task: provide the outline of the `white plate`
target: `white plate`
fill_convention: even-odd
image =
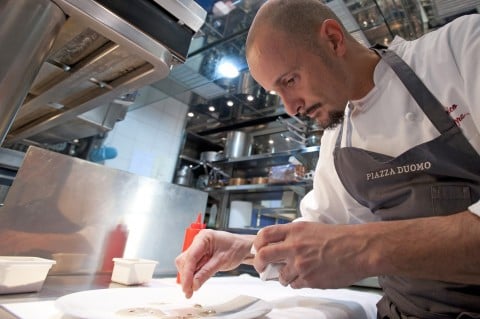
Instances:
[[[243,300],[253,300],[253,297],[243,296],[226,291],[219,290],[202,293],[201,289],[190,299],[185,298],[179,287],[150,288],[146,287],[131,287],[129,288],[117,288],[90,290],[74,293],[61,297],[55,301],[55,306],[62,312],[67,315],[79,318],[98,319],[156,319],[167,318],[171,319],[184,318],[193,318],[251,319],[260,317],[271,311],[272,307],[265,301],[255,298],[254,303],[230,313],[221,314],[221,304],[236,298]],[[220,309],[216,315],[211,313],[210,309]],[[233,302],[238,305],[237,301]]]

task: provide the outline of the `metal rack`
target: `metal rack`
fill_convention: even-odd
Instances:
[[[218,211],[216,223],[216,228],[223,229],[227,229],[234,232],[255,232],[265,225],[259,221],[268,219],[271,224],[290,221],[298,216],[298,205],[299,201],[313,186],[313,180],[304,178],[294,181],[287,181],[283,183],[250,184],[236,185],[232,185],[220,187],[210,187],[204,190],[209,191],[209,196],[218,200]],[[292,150],[270,154],[258,154],[246,157],[227,159],[213,162],[212,165],[219,167],[228,173],[232,176],[252,176],[256,174],[268,172],[269,168],[273,166],[288,164],[292,156],[301,163],[307,166],[309,170],[313,170],[319,155],[320,146],[313,146],[305,148]],[[250,226],[243,229],[232,229],[228,227],[229,215],[229,207],[232,200],[245,200],[253,202],[252,220]],[[281,202],[281,206],[271,207],[266,207],[262,205],[263,201],[270,201]],[[286,203],[283,197],[289,197],[292,199]],[[287,194],[292,196],[284,196]]]

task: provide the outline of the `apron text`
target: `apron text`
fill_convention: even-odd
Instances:
[[[421,171],[427,170],[431,168],[431,162],[427,161],[426,162],[409,164],[400,166],[373,171],[366,174],[366,180],[372,180],[385,177],[399,174],[403,174]]]

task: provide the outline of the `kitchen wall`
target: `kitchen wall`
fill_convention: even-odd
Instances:
[[[167,98],[154,88],[148,87],[139,91],[138,100],[146,104],[140,105],[136,103],[123,121],[117,123],[106,139],[104,145],[117,148],[118,155],[115,159],[106,160],[104,165],[110,167],[128,171],[143,176],[155,178],[161,181],[169,182],[173,180],[177,158],[183,139],[186,115],[188,106],[171,97]]]

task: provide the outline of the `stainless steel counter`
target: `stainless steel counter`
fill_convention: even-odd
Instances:
[[[0,319],[17,319],[19,318],[12,314],[7,310],[1,304],[39,301],[54,300],[61,296],[71,293],[85,290],[94,289],[108,288],[116,284],[110,282],[110,278],[111,274],[108,273],[104,274],[72,275],[61,275],[47,276],[44,284],[42,288],[39,292],[12,294],[0,295]],[[118,284],[119,288],[123,286]]]
[[[0,295],[0,304],[10,303],[52,300],[56,299],[59,297],[67,294],[85,290],[107,288],[115,286],[126,287],[122,285],[113,283],[110,281],[111,273],[106,273],[102,274],[69,275],[51,275],[47,277],[43,286],[39,292],[12,294]]]

